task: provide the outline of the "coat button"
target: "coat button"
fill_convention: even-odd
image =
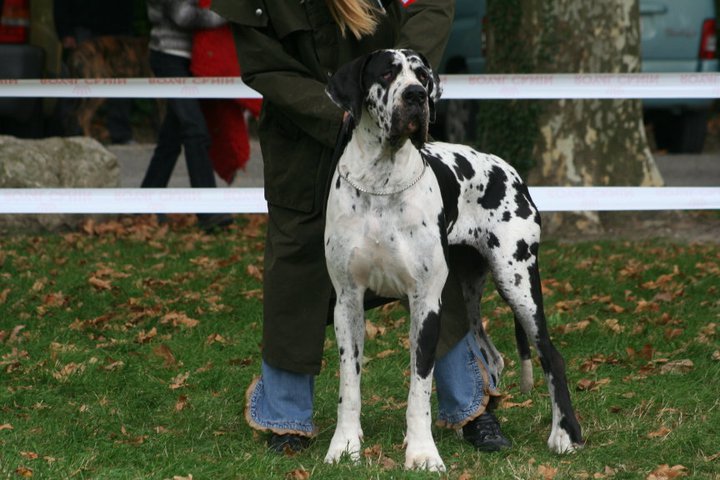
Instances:
[[[262,16],[263,12],[264,11],[260,8],[258,8],[257,10],[256,8],[255,15],[258,17]]]

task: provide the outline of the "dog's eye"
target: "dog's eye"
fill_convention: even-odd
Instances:
[[[382,73],[382,77],[385,81],[389,82],[393,79],[395,75],[393,71],[388,71],[383,74]]]
[[[424,85],[426,85],[428,81],[428,73],[423,70],[419,70],[416,75],[419,81]]]

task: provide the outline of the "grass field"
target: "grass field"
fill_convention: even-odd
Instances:
[[[429,473],[404,472],[402,443],[408,365],[406,312],[396,305],[369,313],[363,388],[364,463],[327,466],[322,461],[334,427],[337,390],[335,345],[329,328],[325,367],[316,382],[316,422],[321,432],[308,452],[291,458],[266,453],[263,436],[252,433],[243,420],[244,390],[259,370],[264,216],[246,216],[230,231],[207,237],[180,219],[160,228],[143,216],[102,224],[87,223],[81,232],[38,236],[7,236],[0,238],[0,478],[131,478],[256,479],[437,478]],[[550,454],[545,445],[550,423],[549,400],[539,364],[535,363],[536,387],[528,396],[519,393],[511,313],[489,288],[483,306],[493,338],[508,360],[503,380],[504,406],[498,413],[514,448],[501,454],[478,454],[450,432],[437,430],[435,436],[448,470],[443,479],[525,479],[606,478],[621,479],[720,478],[720,247],[716,245],[679,245],[660,241],[606,242],[569,244],[545,243],[540,253],[547,316],[555,343],[567,360],[569,385],[588,446],[569,457]]]

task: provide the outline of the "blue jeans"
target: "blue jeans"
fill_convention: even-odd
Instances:
[[[436,383],[439,409],[437,424],[442,427],[457,429],[481,415],[485,410],[491,397],[499,396],[487,372],[487,364],[481,353],[473,332],[470,332],[444,356],[436,361],[434,373]],[[294,373],[272,367],[262,361],[262,376],[250,385],[247,392],[246,419],[252,428],[282,434],[295,434],[312,437],[316,431],[312,418],[313,408],[314,375]]]

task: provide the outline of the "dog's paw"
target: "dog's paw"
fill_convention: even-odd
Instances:
[[[551,432],[547,443],[550,450],[555,453],[562,454],[570,454],[575,452],[582,448],[582,445],[572,441],[570,435],[562,428],[556,428]]]
[[[415,446],[408,445],[406,452],[405,465],[405,469],[422,470],[433,472],[445,472],[446,468],[433,441]]]
[[[361,456],[361,438],[357,435],[349,436],[340,434],[336,432],[332,440],[324,461],[329,464],[338,463],[344,455],[348,455],[353,463],[359,463]]]

